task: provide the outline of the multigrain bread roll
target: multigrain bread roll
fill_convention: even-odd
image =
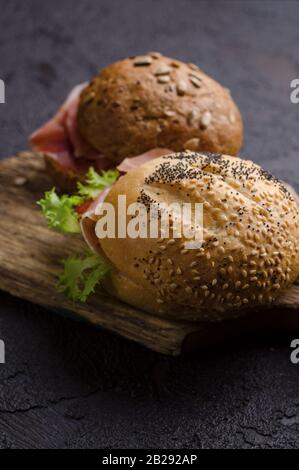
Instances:
[[[140,154],[157,147],[166,147],[174,151],[191,150],[202,150],[225,153],[235,155],[239,152],[243,139],[243,126],[240,113],[228,90],[208,76],[194,64],[188,64],[163,56],[158,53],[150,53],[144,56],[133,57],[119,61],[103,69],[100,73],[81,94],[78,116],[78,125],[81,134],[90,145],[115,162],[120,162],[125,158]]]
[[[112,188],[105,200],[118,208],[118,195],[126,195],[128,205],[137,202],[158,205],[162,203],[180,202],[203,203],[203,246],[197,249],[186,249],[186,238],[174,239],[149,238],[143,239],[119,238],[97,239],[99,250],[109,261],[112,267],[111,273],[105,282],[105,288],[119,299],[153,314],[172,318],[199,321],[216,321],[238,316],[255,307],[271,305],[279,295],[297,279],[299,274],[299,216],[298,207],[290,193],[280,181],[252,162],[225,155],[185,152],[162,157],[147,163],[123,176]],[[96,218],[91,218],[89,228],[95,238],[98,232]]]
[[[67,191],[75,191],[78,181],[84,182],[87,170],[91,167],[98,171],[114,168],[125,159],[142,155],[144,161],[153,159],[153,151],[164,149],[164,155],[170,151],[199,150],[226,153],[235,155],[239,152],[243,139],[243,127],[241,115],[228,90],[208,76],[196,66],[165,57],[158,53],[150,53],[144,56],[132,57],[115,63],[103,69],[89,85],[85,83],[77,86],[73,89],[67,99],[52,118],[30,136],[29,141],[33,150],[44,155],[47,171],[52,178],[56,186]]]

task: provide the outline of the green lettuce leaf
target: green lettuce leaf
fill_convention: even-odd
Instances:
[[[117,170],[113,170],[103,171],[99,174],[92,168],[90,168],[86,176],[86,182],[83,184],[78,182],[78,194],[83,197],[87,199],[95,199],[106,187],[110,186],[117,180],[119,176],[119,172]]]
[[[77,256],[71,256],[64,261],[64,270],[59,279],[58,289],[66,295],[70,300],[85,302],[90,294],[94,292],[95,288],[105,276],[106,276],[110,269],[108,265],[97,255],[88,252],[83,259]]]
[[[41,208],[43,214],[47,219],[49,228],[61,231],[65,233],[80,233],[80,215],[75,209],[86,202],[94,199],[107,187],[111,185],[118,179],[119,175],[118,170],[111,170],[98,174],[92,167],[87,174],[85,184],[78,183],[78,194],[69,196],[67,195],[58,196],[54,187],[51,191],[45,193],[44,197],[37,203]],[[99,256],[89,252],[82,258],[76,255],[68,257],[64,262],[64,270],[59,278],[58,289],[66,295],[70,300],[85,302],[90,294],[94,292],[95,288],[107,274],[111,268]]]
[[[47,218],[49,228],[61,231],[67,233],[80,233],[79,217],[74,208],[84,202],[84,197],[75,195],[71,196],[66,195],[60,196],[57,195],[55,188],[50,191],[45,193],[44,197],[37,204],[41,207],[43,215]]]
[[[51,191],[45,193],[44,197],[37,203],[41,208],[43,214],[47,220],[49,228],[61,231],[65,233],[80,233],[80,227],[79,220],[80,216],[76,211],[76,207],[81,205],[86,201],[96,199],[99,194],[106,188],[114,183],[119,178],[119,172],[116,170],[109,170],[104,172],[98,173],[91,167],[86,176],[86,184],[78,183],[78,194],[69,196],[67,195],[58,196],[54,187]]]

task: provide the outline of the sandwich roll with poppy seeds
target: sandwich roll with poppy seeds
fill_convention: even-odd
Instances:
[[[299,210],[293,197],[283,183],[252,162],[221,154],[184,152],[167,155],[151,161],[129,172],[114,183],[104,200],[117,208],[119,195],[125,195],[129,204],[141,202],[146,206],[153,203],[157,208],[163,203],[186,202],[203,204],[203,242],[201,247],[194,249],[186,249],[187,238],[97,238],[97,211],[90,211],[81,221],[84,236],[95,251],[108,261],[111,269],[103,281],[104,287],[114,296],[149,313],[173,319],[212,322],[240,316],[249,311],[273,305],[282,294],[295,282],[299,275]]]
[[[85,175],[91,166],[97,171],[114,168],[126,159],[134,160],[128,167],[136,166],[164,153],[183,150],[219,152],[237,156],[243,141],[243,125],[240,112],[229,91],[202,71],[199,67],[152,52],[145,55],[127,58],[107,66],[90,83],[77,86],[53,118],[30,136],[30,143],[33,149],[44,154],[48,171],[57,186],[68,191],[75,188],[77,180],[84,181]],[[126,171],[129,162],[122,166],[122,171]],[[132,158],[140,155],[143,157],[136,160]]]

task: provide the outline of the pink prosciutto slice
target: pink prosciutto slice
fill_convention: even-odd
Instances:
[[[73,89],[64,103],[60,108],[53,118],[32,134],[29,139],[30,144],[35,151],[46,153],[48,157],[54,159],[61,169],[61,171],[71,171],[75,173],[84,174],[92,166],[97,170],[111,168],[113,165],[111,161],[106,158],[90,146],[83,138],[79,132],[77,124],[77,117],[80,95],[81,91],[85,88],[87,84],[82,84],[77,86]]]
[[[143,164],[153,159],[172,153],[172,151],[168,149],[162,148],[156,148],[134,157],[124,159],[123,161],[117,168],[120,172],[125,173],[126,173],[131,170],[137,168]]]
[[[73,118],[75,113],[77,113],[79,98],[81,91],[85,88],[86,84],[82,84],[75,87],[71,92],[63,104],[53,118],[52,118],[29,137],[29,141],[35,151],[47,152],[57,154],[70,152],[72,142],[68,132],[71,126],[70,119]]]
[[[99,242],[95,232],[95,228],[97,219],[96,215],[100,205],[104,202],[106,197],[109,193],[112,187],[113,186],[108,186],[105,190],[101,192],[97,198],[91,203],[86,211],[83,215],[80,222],[81,230],[84,239],[91,250],[98,254],[103,255]]]

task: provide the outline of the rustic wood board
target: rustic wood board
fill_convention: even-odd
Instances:
[[[0,233],[0,288],[13,295],[41,305],[54,311],[78,317],[130,339],[138,342],[156,351],[177,356],[182,350],[193,350],[200,347],[218,343],[223,340],[242,334],[271,329],[299,329],[299,311],[289,307],[297,306],[299,294],[299,287],[294,287],[291,295],[287,295],[283,303],[285,308],[279,307],[274,310],[256,312],[240,320],[229,321],[216,325],[175,322],[151,316],[113,298],[99,289],[86,304],[70,302],[56,290],[57,274],[61,268],[61,261],[71,253],[79,253],[85,249],[85,244],[79,236],[66,236],[49,230],[36,204],[44,192],[53,186],[44,172],[43,160],[39,155],[28,152],[5,160],[0,165],[0,214],[1,218]],[[16,183],[16,177],[26,177],[26,183],[20,187]]]

